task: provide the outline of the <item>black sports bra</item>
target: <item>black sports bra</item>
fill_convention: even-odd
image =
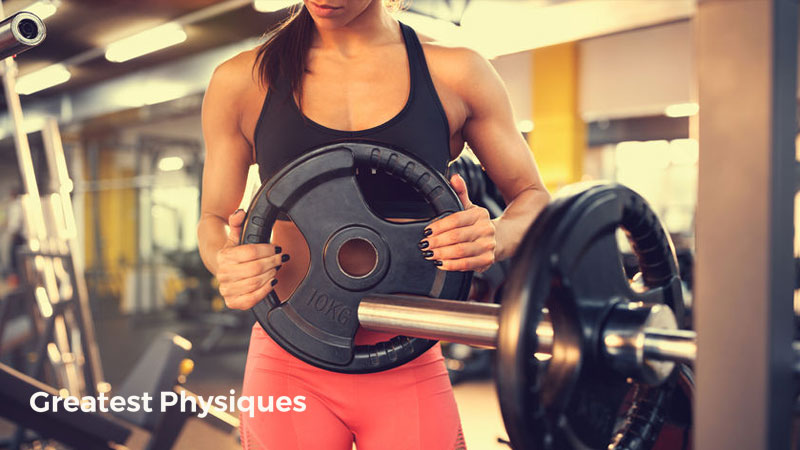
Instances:
[[[429,73],[421,45],[413,29],[401,23],[401,28],[408,56],[410,76],[410,93],[404,108],[394,117],[381,125],[361,131],[342,131],[325,127],[304,116],[297,106],[288,81],[280,78],[269,87],[255,130],[254,141],[256,157],[262,181],[266,181],[286,164],[310,149],[339,141],[356,140],[372,140],[391,146],[401,148],[423,160],[438,171],[446,175],[450,154],[450,136],[447,118]],[[411,187],[400,181],[387,175],[366,173],[360,171],[357,178],[364,196],[374,210],[385,217],[416,218],[431,217],[432,211]]]

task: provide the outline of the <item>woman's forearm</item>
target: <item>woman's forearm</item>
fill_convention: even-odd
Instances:
[[[212,215],[202,215],[197,228],[199,254],[203,262],[207,268],[212,274],[216,275],[217,271],[217,265],[216,256],[218,251],[223,248],[227,240],[226,223],[222,218]]]
[[[507,207],[501,216],[493,220],[495,227],[496,244],[495,251],[495,260],[500,261],[512,257],[521,243],[528,229],[544,207],[548,204],[550,197],[549,193],[544,189],[531,188],[520,193]]]

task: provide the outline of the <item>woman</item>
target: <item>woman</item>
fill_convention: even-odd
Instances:
[[[509,205],[501,217],[490,221],[487,211],[470,203],[463,180],[456,175],[449,179],[466,209],[432,223],[416,245],[439,270],[481,270],[512,255],[533,219],[549,200],[528,147],[516,129],[508,95],[489,63],[473,51],[436,45],[394,20],[381,0],[304,0],[304,6],[261,47],[237,55],[216,68],[204,99],[202,121],[207,150],[203,182],[202,215],[198,229],[201,256],[220,283],[220,291],[230,309],[249,309],[274,289],[280,298],[288,298],[307,270],[309,257],[302,235],[290,221],[277,221],[271,244],[237,245],[245,213],[235,209],[242,198],[248,166],[258,162],[263,181],[307,149],[343,139],[371,139],[406,149],[443,173],[468,141]],[[245,449],[350,449],[354,441],[360,449],[451,449],[464,447],[457,409],[438,345],[406,365],[377,374],[353,375],[335,373],[316,368],[294,358],[273,342],[258,325],[252,331],[242,395],[305,397],[305,411],[275,412],[242,417],[242,439]],[[364,190],[389,218],[407,219],[422,215],[414,199],[366,176]],[[355,248],[345,256],[349,265],[372,267],[365,252]],[[359,332],[358,344],[387,340],[385,335]]]

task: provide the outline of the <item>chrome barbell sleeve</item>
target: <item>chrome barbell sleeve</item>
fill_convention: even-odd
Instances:
[[[370,330],[459,343],[481,347],[495,348],[498,334],[500,305],[492,303],[471,302],[435,299],[421,296],[403,295],[390,295],[374,294],[362,299],[358,311],[358,316],[361,326]],[[551,354],[553,331],[547,312],[536,331],[539,341],[537,353]]]
[[[0,59],[4,59],[21,53],[40,44],[44,39],[46,35],[46,27],[40,18],[32,13],[23,11],[8,17],[0,22]]]
[[[611,313],[601,333],[601,352],[611,368],[624,375],[652,384],[660,383],[670,374],[675,363],[694,363],[697,354],[696,331],[678,329],[674,316],[669,308],[663,305],[649,305],[633,302],[619,304]],[[460,343],[479,347],[496,348],[499,325],[500,304],[435,299],[421,296],[376,294],[365,297],[358,308],[358,316],[361,326],[369,330]],[[540,355],[552,354],[554,330],[546,309],[543,318],[537,328],[538,346],[536,353]],[[800,342],[795,342],[794,347],[797,359],[795,371],[800,375]]]
[[[457,342],[475,346],[495,347],[498,333],[500,305],[496,304],[433,299],[424,297],[405,295],[372,295],[362,299],[358,309],[358,318],[362,327],[372,330],[424,338]]]
[[[686,363],[693,363],[696,358],[697,349],[696,342],[696,332],[687,330],[664,330],[653,328],[646,328],[644,331],[644,359],[662,360]]]

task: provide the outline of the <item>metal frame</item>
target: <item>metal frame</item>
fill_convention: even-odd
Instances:
[[[26,274],[27,287],[32,291],[39,312],[36,316],[37,327],[43,330],[37,343],[38,357],[32,368],[37,377],[42,370],[45,358],[49,358],[51,364],[56,373],[57,384],[75,395],[96,395],[99,390],[107,390],[108,386],[104,382],[95,340],[81,260],[75,253],[79,251],[70,194],[73,185],[66,172],[66,165],[57,124],[54,119],[46,122],[43,137],[52,193],[43,199],[39,190],[32,154],[24,124],[22,107],[16,89],[17,65],[12,57],[0,60],[0,73],[12,127],[18,163],[25,194],[22,199],[28,242],[24,253],[28,262]],[[0,1],[0,17],[4,16],[3,6]]]
[[[697,223],[697,247],[695,324],[698,331],[697,379],[694,447],[700,449],[742,448],[783,449],[790,447],[793,394],[796,386],[792,377],[793,289],[793,206],[795,191],[795,157],[798,0],[740,1],[700,0],[696,20],[696,57],[698,68],[700,112],[699,121],[700,154]]]
[[[24,127],[22,108],[16,89],[17,66],[12,57],[0,61],[0,72],[9,114],[12,118],[14,142],[25,195],[22,196],[22,203],[28,237],[28,247],[32,252],[49,251],[50,242],[48,238],[47,223],[37,183],[30,146]],[[59,288],[59,272],[53,258],[44,256],[33,256],[34,267],[39,276],[38,280],[31,280],[35,291],[41,286],[46,294],[39,304],[42,317],[48,317],[52,314],[53,306],[62,300]],[[57,362],[51,355],[51,361],[60,373],[60,378],[71,392],[80,392],[83,387],[76,376],[75,361],[71,352],[67,322],[63,320],[56,320],[53,335],[53,340],[59,355]],[[4,15],[0,4],[0,16]]]
[[[60,202],[61,216],[57,227],[61,233],[60,239],[66,247],[70,278],[70,282],[74,290],[72,297],[81,347],[79,350],[85,360],[83,369],[87,392],[94,395],[98,393],[98,384],[105,383],[89,301],[89,296],[84,273],[84,263],[81,256],[82,252],[77,234],[77,230],[71,197],[73,183],[68,173],[67,165],[57,120],[53,117],[47,117],[42,128],[42,137],[50,180],[51,188]]]

